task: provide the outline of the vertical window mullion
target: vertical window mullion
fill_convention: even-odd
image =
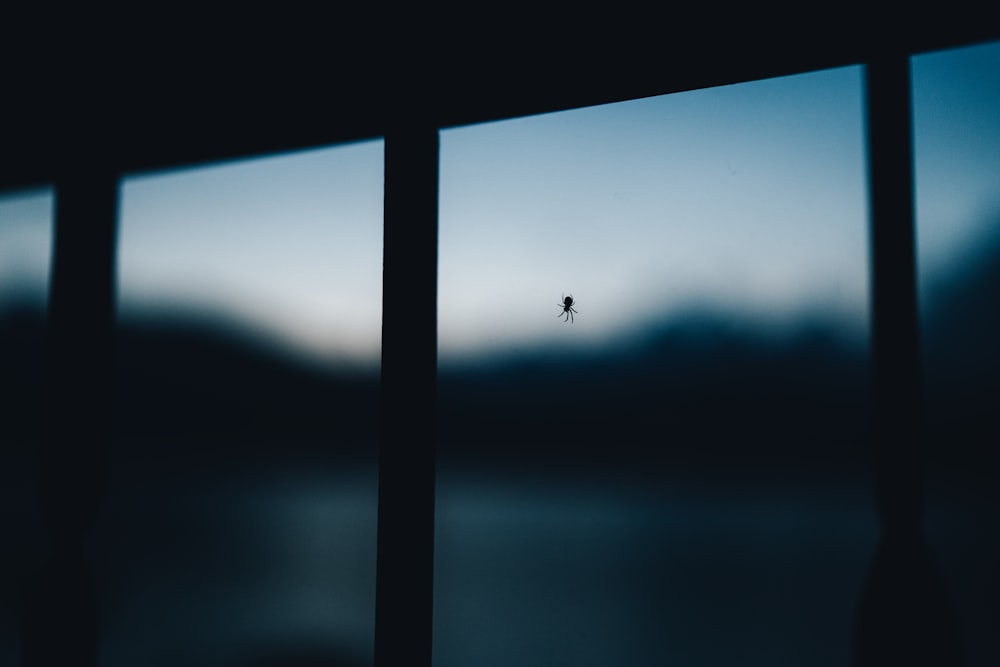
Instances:
[[[854,664],[859,666],[887,664],[961,664],[961,650],[954,617],[935,566],[922,536],[922,487],[923,431],[921,405],[914,227],[914,203],[911,87],[909,57],[904,51],[889,49],[866,67],[869,178],[871,209],[872,299],[873,431],[874,495],[882,533],[863,589],[855,625]]]
[[[430,667],[431,659],[433,550],[436,354],[438,155],[438,132],[434,126],[413,124],[388,134],[385,139],[383,317],[380,411],[378,540],[376,588],[375,664],[379,667],[402,666]]]
[[[919,448],[916,442],[920,432],[920,384],[915,266],[912,143],[909,62],[906,54],[901,53],[875,61],[866,68],[872,243],[872,327],[875,439],[877,473],[880,487],[879,498],[884,530],[915,530],[919,523]]]
[[[22,648],[22,665],[60,664],[97,665],[100,636],[93,576],[85,551],[103,495],[106,457],[110,439],[113,361],[114,279],[114,252],[118,202],[118,177],[109,170],[77,168],[57,182],[55,245],[50,291],[47,362],[47,417],[39,470],[41,515],[47,537],[46,554],[29,595]]]

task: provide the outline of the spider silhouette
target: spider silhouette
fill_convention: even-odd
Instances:
[[[556,305],[563,309],[557,316],[567,315],[565,321],[573,322],[573,314],[578,312],[573,308],[574,300],[572,295],[566,296],[564,294],[562,303]]]

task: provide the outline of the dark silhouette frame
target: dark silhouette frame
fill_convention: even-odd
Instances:
[[[126,29],[97,15],[68,23],[11,19],[17,36],[7,41],[4,62],[19,63],[8,76],[0,135],[0,190],[54,183],[57,197],[54,264],[49,306],[48,428],[42,450],[42,508],[52,548],[26,612],[23,664],[96,665],[99,630],[83,545],[97,512],[110,424],[114,314],[114,263],[119,179],[126,173],[385,136],[384,294],[408,294],[383,313],[375,659],[377,667],[431,664],[436,353],[437,133],[440,128],[853,64],[866,64],[872,228],[875,494],[883,535],[858,616],[855,660],[859,664],[955,664],[961,659],[920,538],[920,397],[913,232],[913,188],[908,57],[916,53],[1000,38],[1000,29],[988,14],[961,14],[943,7],[916,15],[814,8],[805,14],[755,5],[752,10],[691,7],[615,35],[604,13],[572,16],[538,7],[532,16],[496,17],[488,34],[471,27],[468,37],[425,14],[397,22],[352,11],[339,16],[338,29],[270,18],[233,28],[225,16],[201,16],[198,26],[137,20]],[[915,607],[903,591],[930,590]],[[47,600],[62,599],[59,613]]]

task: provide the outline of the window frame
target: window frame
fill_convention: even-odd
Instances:
[[[383,339],[379,423],[379,500],[376,590],[375,664],[382,667],[406,664],[430,667],[432,660],[433,531],[437,310],[437,198],[440,125],[428,116],[415,114],[386,129],[383,304]],[[49,423],[43,454],[43,514],[57,552],[50,566],[61,559],[86,568],[83,544],[96,516],[110,427],[115,301],[114,276],[118,196],[123,167],[93,158],[101,152],[93,147],[76,152],[56,176],[55,248],[49,302]],[[920,428],[918,342],[915,289],[911,105],[908,51],[891,49],[866,62],[869,182],[871,196],[875,494],[885,533],[910,532],[919,522],[919,454],[892,444],[906,442],[899,430],[916,437]],[[61,572],[75,581],[70,593],[86,621],[70,633],[67,618],[46,619],[67,631],[69,640],[54,649],[77,664],[96,664],[99,635],[92,587],[77,578],[76,565]],[[28,640],[25,655],[39,649]],[[29,616],[28,624],[47,621]]]

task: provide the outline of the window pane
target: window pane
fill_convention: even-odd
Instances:
[[[919,293],[922,331],[925,415],[927,424],[926,500],[928,541],[950,595],[969,665],[991,665],[1000,663],[1000,648],[996,641],[1000,611],[1000,580],[996,575],[1000,554],[1000,498],[997,483],[1000,465],[996,444],[1000,439],[996,416],[1000,397],[1000,300],[1000,115],[1000,42],[922,55],[912,58]]]
[[[847,68],[444,131],[441,138],[439,381],[442,443],[439,451],[435,588],[435,663],[438,667],[499,665],[848,664],[854,612],[878,536],[867,475],[868,282],[867,215],[860,69]]]
[[[109,468],[109,496],[98,543],[105,632],[104,665],[258,665],[370,661],[373,643],[376,497],[376,423],[381,324],[382,209],[382,141],[375,141],[196,169],[126,178],[122,187],[119,253],[118,385],[115,444]]]
[[[37,482],[37,452],[44,416],[42,412],[45,326],[52,247],[54,195],[51,188],[2,194],[0,198],[0,406],[0,508],[5,547],[0,552],[0,599],[5,602],[0,608],[0,664],[16,664],[19,643],[21,587],[32,565],[40,556],[41,540]]]

